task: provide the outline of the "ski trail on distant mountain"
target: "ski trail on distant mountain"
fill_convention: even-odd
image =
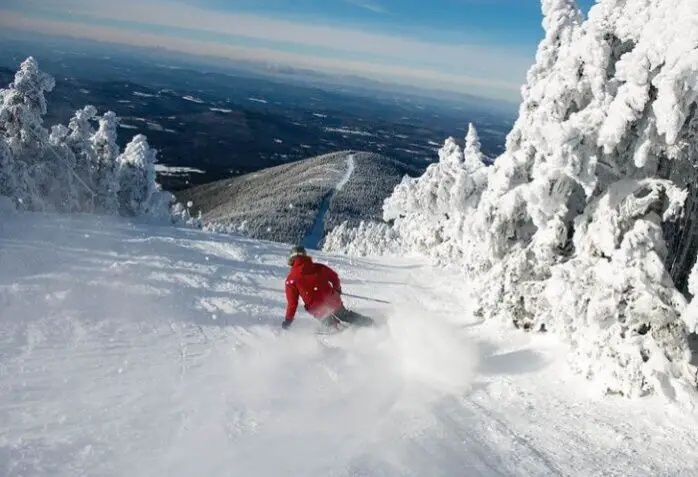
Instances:
[[[350,179],[355,169],[355,163],[353,154],[348,156],[347,161],[347,168],[345,174],[335,187],[335,191],[341,191]]]
[[[350,154],[347,158],[347,165],[346,170],[339,182],[335,185],[334,189],[329,191],[323,199],[318,210],[318,212],[310,232],[304,238],[302,244],[306,249],[318,249],[320,242],[324,236],[325,218],[327,212],[332,198],[337,191],[341,191],[351,178],[355,169],[354,155]]]

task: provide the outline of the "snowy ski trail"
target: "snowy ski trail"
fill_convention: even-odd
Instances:
[[[283,283],[287,246],[190,230],[134,224],[119,219],[30,214],[1,217],[0,232],[0,476],[277,476],[413,476],[436,475],[497,476],[697,476],[698,413],[656,398],[639,401],[592,396],[587,381],[568,372],[566,350],[550,336],[526,334],[474,319],[461,295],[467,284],[456,276],[412,259],[363,259],[316,254],[339,270],[347,292],[389,300],[391,305],[349,300],[348,306],[386,321],[386,327],[318,339],[314,321],[302,313],[287,333],[280,329],[284,306]]]
[[[348,183],[355,169],[355,165],[354,156],[350,154],[347,158],[347,162],[346,171],[335,186],[322,200],[315,219],[311,229],[303,239],[302,244],[305,248],[314,250],[318,249],[324,235],[325,223],[325,217],[335,192],[342,190],[344,186]]]
[[[335,187],[335,191],[341,191],[346,184],[347,184],[355,170],[355,166],[354,155],[350,154],[347,158],[347,167],[344,175]]]

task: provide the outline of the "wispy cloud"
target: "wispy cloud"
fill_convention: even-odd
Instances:
[[[349,73],[387,81],[468,92],[517,101],[520,87],[531,59],[526,55],[490,46],[463,44],[445,44],[306,22],[280,20],[258,15],[216,12],[193,6],[167,0],[125,0],[95,4],[93,0],[22,0],[24,14],[0,9],[0,27],[15,28],[141,46],[153,46],[196,54],[208,54],[234,59],[261,60],[334,72]]]
[[[345,2],[367,10],[369,10],[375,13],[383,14],[387,14],[388,10],[383,6],[373,2],[358,0],[345,0]]]

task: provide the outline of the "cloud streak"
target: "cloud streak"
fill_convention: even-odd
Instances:
[[[358,0],[344,0],[348,3],[361,8],[374,12],[374,13],[385,14],[389,13],[386,8],[378,4],[370,2]]]
[[[517,54],[494,47],[464,44],[441,44],[396,36],[302,22],[294,22],[247,14],[215,12],[198,7],[162,0],[126,0],[96,4],[91,0],[24,0],[25,12],[43,12],[41,18],[35,13],[19,13],[0,9],[0,26],[141,46],[162,46],[171,50],[220,56],[232,59],[262,60],[329,71],[356,74],[387,81],[474,93],[501,99],[518,100],[519,89],[531,59],[526,54]]]

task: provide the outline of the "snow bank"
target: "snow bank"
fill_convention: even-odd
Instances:
[[[695,188],[698,135],[698,3],[692,0],[600,0],[585,19],[573,0],[542,0],[545,34],[523,89],[519,118],[507,138],[506,150],[490,169],[479,166],[477,142],[472,128],[464,153],[451,138],[439,152],[440,160],[418,179],[404,179],[384,205],[384,218],[392,227],[399,253],[416,252],[435,258],[439,263],[458,263],[470,278],[469,288],[479,303],[478,313],[487,318],[505,319],[524,329],[551,330],[563,336],[574,348],[574,367],[600,384],[603,391],[638,396],[660,391],[671,397],[686,384],[697,385],[687,338],[695,328],[698,311],[686,301],[698,291],[696,263],[698,211]],[[337,229],[336,234],[354,238],[349,247],[338,236],[327,242],[337,250],[369,250],[370,233]],[[396,254],[395,246],[384,249]]]

